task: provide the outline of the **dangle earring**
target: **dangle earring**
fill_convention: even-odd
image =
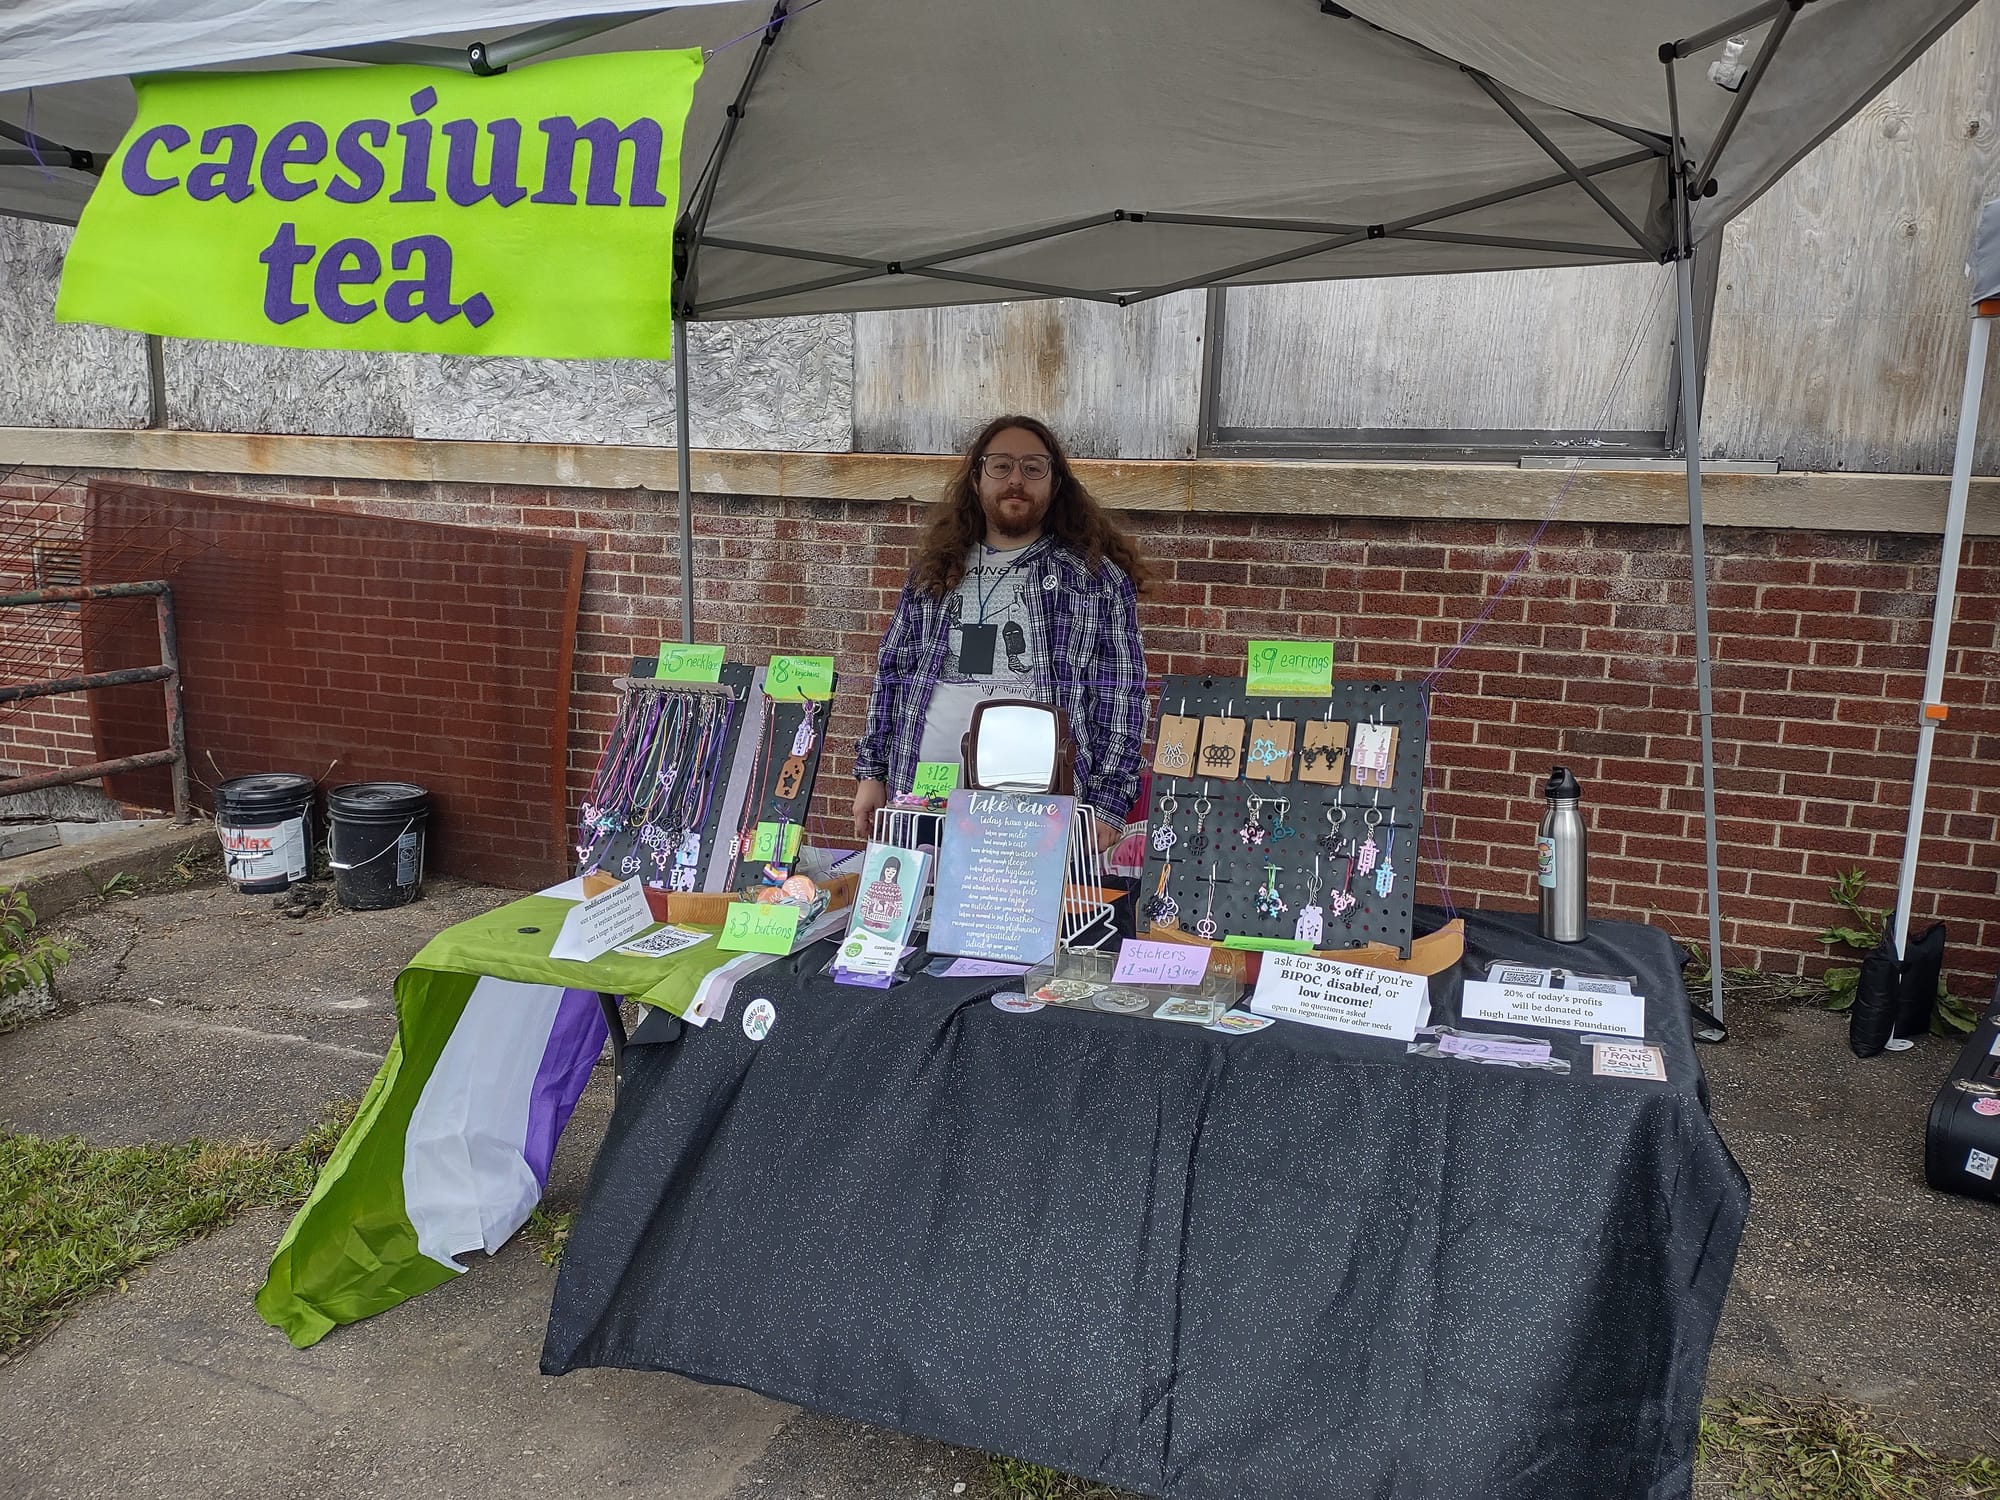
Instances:
[[[1307,895],[1307,903],[1299,909],[1295,927],[1295,939],[1317,945],[1323,936],[1324,926],[1324,914],[1321,907],[1317,904],[1321,877],[1320,861],[1316,856],[1312,878]]]
[[[1380,849],[1373,836],[1373,830],[1382,822],[1382,815],[1377,805],[1368,809],[1364,814],[1364,821],[1367,831],[1365,840],[1358,849],[1356,859],[1356,872],[1364,877],[1369,875],[1375,867]],[[1377,797],[1379,803],[1379,791]]]
[[[1260,916],[1274,920],[1289,910],[1276,888],[1277,864],[1273,859],[1265,863],[1266,881],[1255,896],[1255,907]]]
[[[1169,792],[1162,797],[1159,812],[1161,821],[1151,837],[1151,847],[1158,852],[1165,852],[1171,849],[1177,840],[1177,835],[1171,824],[1172,817],[1177,810],[1177,799]]]
[[[1391,824],[1388,835],[1387,847],[1375,874],[1375,888],[1377,896],[1388,897],[1393,889],[1397,873],[1391,859],[1396,828]]]
[[[1247,818],[1245,824],[1238,830],[1238,836],[1246,846],[1255,847],[1262,846],[1266,842],[1267,832],[1260,821],[1264,803],[1263,799],[1252,797],[1247,800]]]

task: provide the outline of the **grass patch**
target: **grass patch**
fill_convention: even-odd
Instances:
[[[1126,1493],[1043,1466],[1005,1457],[990,1456],[988,1460],[988,1486],[992,1495],[1009,1500],[1135,1500]]]
[[[1695,1492],[1699,1500],[2000,1500],[2000,1462],[1985,1457],[1951,1458],[1882,1432],[1880,1419],[1862,1407],[1830,1399],[1799,1401],[1767,1394],[1739,1394],[1706,1401],[1699,1432]],[[1132,1500],[1125,1493],[1042,1466],[992,1455],[988,1460],[987,1489],[993,1500]]]
[[[572,1226],[576,1211],[574,1207],[555,1211],[545,1203],[536,1206],[531,1212],[526,1229],[544,1264],[551,1267],[559,1266]]]
[[[1743,1500],[1982,1500],[2000,1495],[2000,1464],[1986,1457],[1954,1458],[1942,1456],[1879,1430],[1878,1419],[1864,1408],[1827,1398],[1801,1402],[1771,1395],[1736,1395],[1707,1402],[1701,1424],[1697,1460],[1697,1494]]]
[[[0,1321],[0,1364],[17,1355],[91,1295],[106,1288],[127,1289],[127,1278],[145,1262],[228,1222],[246,1208],[302,1202],[355,1111],[350,1103],[334,1106],[305,1138],[289,1148],[257,1141],[204,1141],[98,1148],[72,1136],[52,1139],[0,1131]]]

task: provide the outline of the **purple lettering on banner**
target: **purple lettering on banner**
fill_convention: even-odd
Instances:
[[[261,186],[266,195],[283,202],[296,201],[318,190],[317,180],[295,181],[288,176],[289,167],[315,165],[325,160],[328,142],[324,129],[314,122],[296,122],[280,127],[268,140],[259,165]]]
[[[315,304],[322,315],[337,323],[354,324],[375,311],[377,304],[373,298],[357,303],[348,301],[340,294],[345,287],[372,286],[381,277],[382,265],[380,253],[367,240],[347,237],[330,245],[314,269],[313,290]]]
[[[128,191],[139,196],[151,196],[165,192],[179,185],[180,177],[159,178],[152,175],[150,167],[150,155],[156,147],[164,147],[169,154],[189,145],[191,138],[187,130],[177,124],[167,123],[150,129],[137,137],[127,150],[122,165],[122,181]]]
[[[221,144],[228,143],[230,153],[223,162],[205,161],[188,173],[187,190],[190,197],[200,201],[210,201],[224,196],[233,202],[242,202],[252,195],[251,172],[259,140],[253,127],[241,124],[214,126],[203,134],[200,149],[205,156],[213,156]]]
[[[576,147],[580,140],[591,149],[585,203],[592,206],[618,206],[621,201],[617,191],[617,175],[624,144],[634,147],[629,206],[660,207],[668,206],[658,187],[664,134],[658,122],[644,116],[622,131],[609,118],[598,117],[579,126],[571,117],[551,117],[538,122],[547,139],[543,188],[531,200],[537,203],[575,205],[574,183]]]
[[[433,129],[428,121],[417,119],[395,127],[404,140],[400,188],[390,196],[390,202],[433,202],[437,196],[428,183]],[[435,87],[425,86],[410,97],[411,108],[419,116],[436,106],[437,98]]]
[[[447,121],[442,128],[448,142],[446,182],[450,201],[460,206],[471,206],[490,196],[501,207],[506,208],[526,197],[526,191],[519,185],[518,163],[521,134],[520,121],[505,118],[491,122],[487,128],[492,140],[491,170],[486,184],[476,180],[479,125],[470,119]]]
[[[354,176],[352,184],[337,176],[326,188],[326,195],[334,201],[346,204],[357,204],[369,201],[379,194],[385,182],[385,172],[381,160],[362,144],[365,138],[379,151],[387,146],[391,127],[385,119],[366,119],[350,123],[341,132],[335,143],[335,151],[340,167]]]
[[[298,242],[296,224],[287,222],[281,224],[273,241],[257,258],[268,267],[264,306],[266,318],[275,324],[283,324],[305,314],[309,307],[293,298],[296,270],[311,261],[318,247]]]
[[[448,243],[438,235],[418,235],[393,244],[390,263],[396,271],[411,270],[414,259],[422,257],[422,275],[391,283],[384,298],[384,307],[392,321],[408,323],[423,315],[439,325],[458,315],[461,309],[451,298],[452,251]]]

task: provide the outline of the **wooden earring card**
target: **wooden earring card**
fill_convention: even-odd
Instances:
[[[1278,783],[1292,780],[1294,740],[1297,726],[1290,719],[1266,719],[1253,720],[1250,727],[1250,747],[1245,764],[1246,779]]]

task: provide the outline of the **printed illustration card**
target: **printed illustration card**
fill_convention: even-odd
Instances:
[[[834,967],[834,978],[863,983],[875,978],[886,985],[908,945],[908,939],[929,875],[929,856],[924,853],[871,842],[865,853],[855,904]]]

